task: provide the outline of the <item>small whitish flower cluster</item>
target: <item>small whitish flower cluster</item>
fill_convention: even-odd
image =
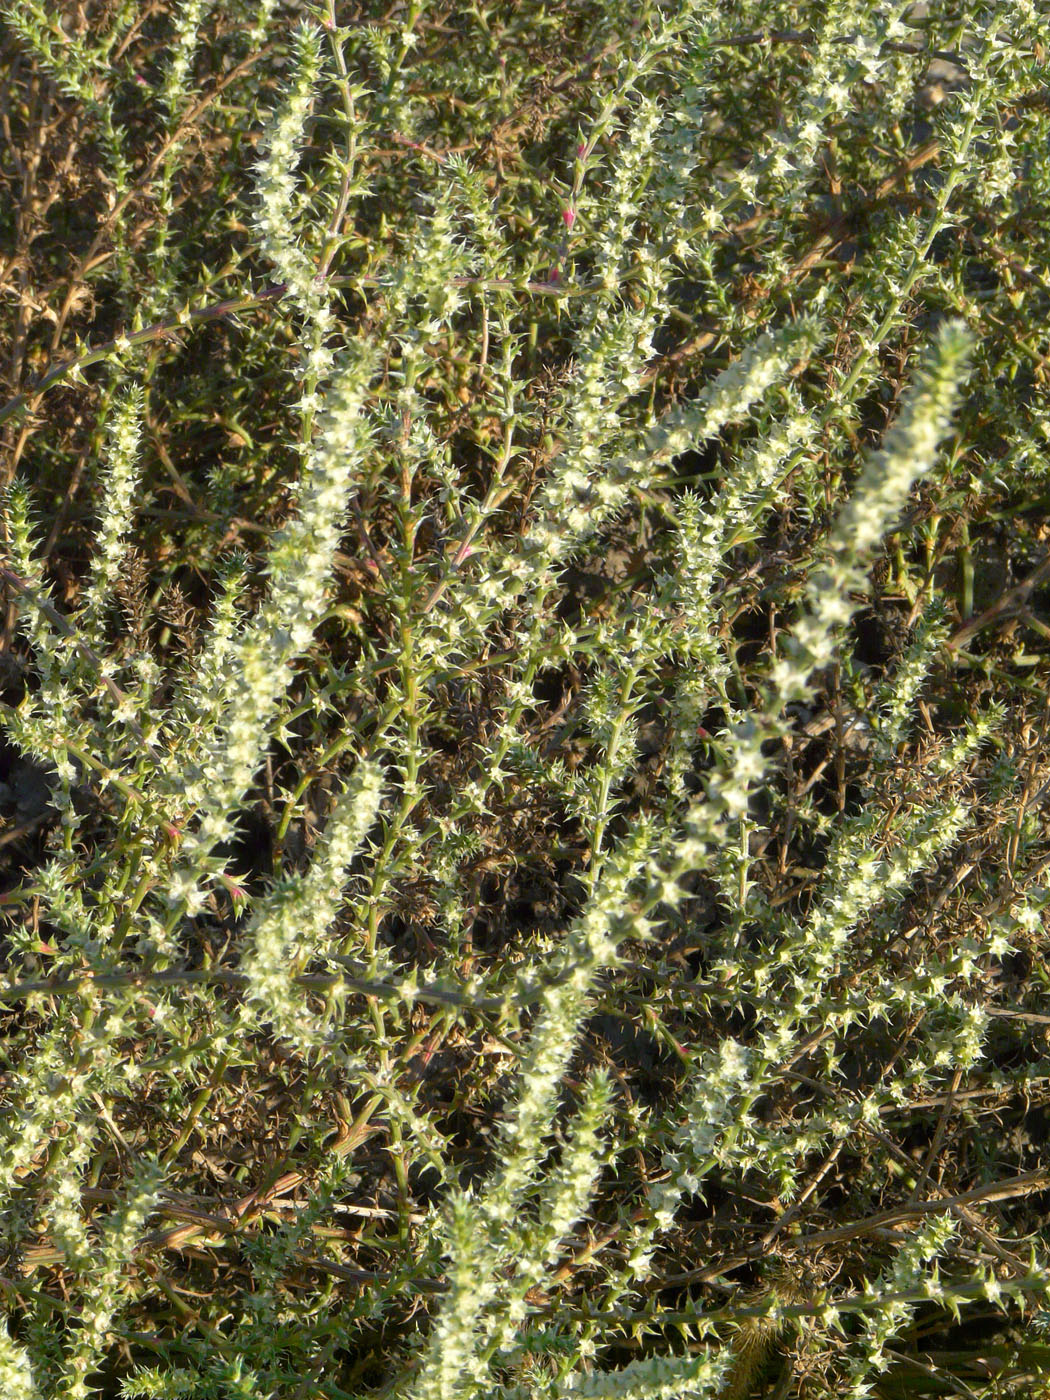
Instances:
[[[961,323],[944,323],[908,397],[906,408],[892,426],[881,449],[869,457],[844,509],[838,514],[829,537],[829,549],[836,563],[847,567],[870,555],[893,523],[916,478],[928,470],[948,430],[970,357],[973,340]]]
[[[113,765],[119,766],[119,745],[111,733],[102,732],[88,711],[92,699],[97,698],[116,667],[81,641],[72,627],[63,625],[63,618],[41,573],[31,527],[28,492],[18,483],[8,490],[5,500],[9,558],[19,585],[18,627],[33,645],[40,685],[35,693],[27,691],[17,709],[9,712],[4,723],[12,742],[43,765],[55,765],[60,786],[52,792],[51,801],[70,825],[75,824],[70,791],[78,775],[70,754],[95,754],[100,747]]]
[[[205,14],[210,6],[212,0],[181,0],[176,9],[174,17],[174,41],[170,48],[170,56],[162,85],[158,95],[158,101],[166,110],[169,120],[175,116],[180,102],[189,90],[192,65],[199,41],[201,24]]]
[[[255,52],[261,44],[270,29],[271,23],[271,17],[279,4],[279,0],[256,0],[251,26],[247,31],[246,42],[249,52]]]
[[[958,771],[983,742],[995,733],[1002,725],[1005,717],[1001,704],[992,703],[978,714],[968,718],[962,730],[930,762],[930,772],[935,777],[946,777]]]
[[[717,625],[717,577],[724,571],[730,547],[755,538],[761,529],[764,509],[774,498],[776,481],[789,457],[812,439],[816,424],[790,392],[791,411],[754,445],[746,450],[709,507],[704,507],[699,494],[686,490],[675,504],[675,540],[676,567],[673,573],[661,578],[661,609],[678,620],[674,641],[676,651],[688,649],[705,660],[704,675],[709,688],[718,681],[719,657],[710,640]],[[695,736],[696,719],[690,712],[682,724],[683,737],[693,721],[688,736],[690,750]]]
[[[1021,930],[1031,935],[1041,929],[1050,903],[1050,890],[1044,887],[1034,887],[1026,892],[1025,897],[1010,904],[1005,914],[999,916],[1000,926],[1006,931],[1011,933],[1016,930]]]
[[[245,561],[233,555],[218,572],[216,596],[212,605],[209,631],[192,667],[188,668],[176,681],[163,732],[166,740],[180,746],[191,741],[193,735],[214,733],[219,727],[226,703],[226,677],[236,670],[236,651],[245,630],[245,620],[238,598],[246,579]]]
[[[771,950],[762,950],[746,963],[747,990],[763,1001],[777,1002],[771,986],[779,968],[798,987],[812,986],[815,1004],[821,996],[820,984],[839,967],[852,932],[878,905],[897,903],[912,880],[958,840],[969,814],[960,803],[914,810],[904,815],[894,830],[892,844],[880,857],[871,849],[881,829],[878,814],[863,810],[844,820],[829,852],[827,872],[821,882],[821,898],[803,927],[792,920],[785,921]],[[723,971],[738,976],[742,970],[736,963]]]
[[[3,494],[7,563],[33,592],[36,600],[51,603],[50,593],[40,571],[34,534],[30,497],[23,481],[14,481]],[[61,645],[62,639],[55,629],[46,609],[38,605],[19,608],[18,627],[45,659],[52,655],[51,648],[57,653],[69,650],[68,643],[64,650]]]
[[[451,1400],[476,1394],[486,1368],[477,1360],[476,1351],[479,1344],[478,1317],[496,1294],[497,1284],[492,1275],[490,1252],[479,1237],[476,1216],[470,1194],[454,1190],[449,1197],[444,1214],[444,1245],[450,1256],[446,1271],[449,1293],[439,1315],[434,1322],[426,1357],[410,1393],[414,1400]]]
[[[454,178],[443,182],[430,200],[433,207],[429,217],[420,219],[414,228],[411,245],[381,281],[385,310],[406,359],[406,388],[412,388],[412,367],[425,344],[450,326],[465,297],[457,281],[475,272],[476,253],[473,246],[457,235],[456,200],[459,194],[459,181]]]
[[[655,23],[639,36],[640,41],[617,67],[615,86],[603,97],[589,123],[583,127],[576,155],[575,174],[569,205],[561,213],[568,229],[575,229],[578,218],[597,229],[592,247],[576,246],[595,260],[602,292],[584,312],[585,317],[620,290],[629,274],[639,275],[652,293],[667,282],[668,262],[653,256],[649,246],[631,237],[640,217],[663,228],[671,205],[667,182],[673,170],[683,181],[695,164],[689,152],[698,134],[697,126],[683,130],[682,112],[640,91],[645,79],[665,61],[669,48],[707,57],[706,16],[695,0],[683,0],[682,4],[660,13]],[[592,190],[585,180],[596,148],[622,124],[624,128],[604,189]],[[678,140],[658,137],[665,120]]]
[[[6,1324],[0,1322],[0,1392],[10,1400],[42,1400],[34,1379],[32,1366],[25,1349],[12,1340]]]
[[[798,454],[805,452],[816,436],[816,423],[795,392],[788,387],[783,393],[788,405],[786,413],[754,444],[749,446],[730,469],[708,513],[702,537],[703,558],[691,560],[693,575],[687,569],[686,576],[697,600],[712,593],[717,575],[725,566],[725,557],[730,549],[756,539],[763,528],[765,512],[773,502],[778,477],[783,476],[786,462],[798,460]]]
[[[302,1049],[325,1042],[323,1028],[314,1027],[303,998],[296,994],[291,979],[311,961],[324,956],[328,936],[339,909],[351,864],[375,820],[382,799],[383,777],[377,764],[361,763],[332,811],[323,837],[314,852],[308,873],[289,878],[257,904],[246,940],[247,951],[240,964],[249,981],[249,998],[279,1035]]]
[[[663,116],[660,103],[648,96],[638,99],[624,138],[620,143],[615,164],[601,199],[601,223],[592,249],[602,286],[609,292],[618,291],[624,282],[624,256],[635,224],[642,210],[638,201],[638,191],[644,188],[653,164],[655,138]],[[634,270],[649,281],[655,271],[652,262],[635,257]]]
[[[696,1190],[696,1182],[711,1166],[731,1159],[739,1170],[759,1165],[777,1174],[783,1199],[790,1199],[805,1150],[815,1150],[838,1131],[834,1119],[812,1120],[805,1129],[805,1143],[796,1137],[793,1150],[781,1145],[748,1115],[748,1107],[771,1085],[777,1066],[788,1059],[805,1032],[848,1024],[856,1012],[848,1005],[840,1011],[827,996],[827,983],[850,960],[849,935],[876,905],[898,906],[910,881],[958,838],[967,814],[952,806],[941,813],[922,812],[898,830],[896,850],[877,861],[869,851],[873,825],[869,814],[857,814],[830,855],[823,898],[803,928],[788,921],[779,940],[771,937],[772,950],[753,959],[727,959],[713,970],[760,1011],[761,1025],[757,1049],[745,1074],[734,1047],[732,1062],[738,1067],[726,1093],[726,1075],[721,1062],[713,1071],[706,1058],[697,1075],[696,1100],[687,1100],[685,1124],[678,1130],[678,1154],[670,1182],[663,1186],[661,1200],[665,1215],[675,1179],[686,1190]],[[907,985],[883,988],[883,1008],[916,995],[910,978]],[[871,1106],[857,1105],[850,1122],[871,1113]],[[932,1064],[916,1065],[916,1081],[932,1071]],[[909,1000],[905,1009],[910,1017],[916,1011]],[[951,1043],[962,1052],[962,1036]]]
[[[85,1271],[92,1266],[93,1245],[81,1199],[83,1176],[91,1158],[93,1140],[90,1134],[75,1134],[62,1140],[48,1185],[48,1197],[40,1212],[41,1223],[58,1246],[68,1267],[76,1271]]]
[[[69,1029],[64,1018],[41,1039],[28,1066],[13,1073],[4,1088],[13,1111],[3,1120],[3,1141],[0,1147],[0,1195],[9,1195],[44,1146],[52,1140],[56,1123],[77,1121],[79,1104],[97,1074],[101,1074],[112,1054],[110,1048],[98,1038],[92,1037],[96,1044],[90,1070],[76,1071],[69,1064]],[[82,1123],[78,1134],[86,1144],[92,1139],[87,1127]]]
[[[807,361],[816,351],[824,338],[824,332],[816,318],[804,316],[774,332],[764,332],[729,366],[706,385],[691,402],[664,415],[648,428],[638,451],[631,455],[630,462],[619,458],[614,461],[613,470],[617,476],[628,477],[639,472],[640,463],[656,465],[665,462],[714,438],[729,424],[744,421],[762,401],[771,387],[781,382],[794,363]],[[785,428],[789,434],[796,430]]]
[[[529,1233],[529,1245],[535,1260],[523,1259],[519,1265],[519,1274],[534,1274],[533,1282],[540,1283],[544,1271],[553,1264],[571,1229],[585,1214],[594,1190],[601,1161],[602,1144],[599,1133],[609,1117],[612,1095],[611,1084],[607,1075],[599,1072],[588,1079],[571,1133],[563,1148],[559,1162],[548,1179],[537,1228]]]
[[[682,64],[681,89],[677,103],[665,109],[659,129],[654,133],[645,190],[656,206],[667,252],[686,266],[696,266],[709,255],[712,246],[691,236],[692,210],[683,192],[695,188],[697,177],[702,178],[705,124],[709,116],[707,101],[711,65],[717,62],[717,16],[706,6],[689,3],[679,6],[673,20],[679,30],[679,60]],[[673,21],[669,10],[666,22]]]

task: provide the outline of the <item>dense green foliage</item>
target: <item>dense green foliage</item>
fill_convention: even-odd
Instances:
[[[1050,478],[1050,113],[1043,0],[915,4],[594,0],[325,4],[1,0],[0,31],[3,559],[0,1189],[1,1395],[16,1400],[117,1396],[199,1400],[853,1397],[1050,1395],[1050,1165],[1045,1164],[1047,934],[1047,495]]]

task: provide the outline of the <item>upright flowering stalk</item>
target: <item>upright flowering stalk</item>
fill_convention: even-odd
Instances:
[[[153,275],[143,292],[137,315],[138,324],[149,324],[167,311],[180,278],[180,258],[172,246],[171,218],[175,211],[175,181],[180,165],[181,150],[190,133],[190,128],[181,121],[192,96],[193,68],[212,0],[180,0],[175,9],[168,60],[158,95],[158,105],[163,112],[166,138],[164,160],[154,182],[154,193],[160,215],[151,239],[149,262]]]
[[[86,1381],[90,1372],[98,1367],[104,1356],[111,1327],[127,1297],[126,1263],[139,1243],[147,1219],[156,1207],[165,1173],[154,1160],[138,1163],[127,1196],[103,1223],[98,1242],[93,1241],[90,1256],[81,1265],[81,1272],[89,1281],[89,1303],[82,1309],[79,1319],[80,1327],[64,1360],[62,1380],[54,1393],[54,1400],[85,1400],[97,1390]],[[71,1219],[79,1225],[79,1200],[66,1206]]]
[[[212,644],[223,648],[221,661],[203,658],[216,690],[206,716],[197,709],[182,722],[176,713],[172,724],[183,743],[178,763],[162,776],[159,786],[181,805],[183,821],[199,821],[183,845],[181,861],[170,882],[167,901],[175,916],[200,909],[204,896],[201,880],[213,849],[234,832],[236,811],[262,760],[276,713],[290,681],[290,667],[308,647],[327,601],[333,556],[341,536],[348,495],[362,469],[372,439],[365,406],[377,358],[376,347],[353,342],[338,353],[327,343],[335,321],[327,297],[299,243],[295,223],[294,162],[320,73],[320,30],[304,23],[296,32],[296,59],[289,99],[271,123],[258,173],[260,202],[257,224],[263,244],[303,318],[305,361],[302,370],[303,464],[297,514],[276,534],[266,564],[270,590],[258,613],[233,636],[219,629]],[[200,754],[190,773],[186,773],[186,747]],[[202,717],[208,721],[202,744],[199,738]]]
[[[808,675],[831,660],[836,639],[857,608],[848,595],[866,589],[865,563],[898,516],[915,481],[929,469],[939,445],[948,430],[972,353],[973,339],[962,323],[949,321],[942,324],[900,416],[887,434],[882,448],[869,457],[847,503],[837,515],[828,540],[826,566],[815,571],[806,588],[806,612],[785,642],[785,655],[771,670],[773,688],[766,710],[775,711],[807,694]]]
[[[324,1043],[324,1032],[316,1027],[302,1000],[293,991],[292,978],[314,959],[323,958],[330,930],[338,912],[351,865],[376,817],[382,794],[382,773],[376,764],[362,763],[338,800],[306,874],[287,878],[257,904],[246,938],[247,953],[240,964],[249,981],[248,998],[273,1026],[275,1032],[302,1050]]]
[[[375,358],[367,348],[353,347],[345,353],[326,396],[324,412],[304,469],[297,516],[277,533],[267,561],[270,589],[267,599],[230,649],[228,662],[220,677],[221,709],[194,773],[187,780],[174,771],[161,784],[201,819],[183,846],[184,858],[170,888],[170,902],[197,909],[202,897],[197,882],[212,849],[233,833],[237,808],[255,775],[270,737],[270,727],[290,680],[289,667],[308,647],[327,600],[332,557],[340,538],[348,492],[365,457],[371,435],[364,410]]]
[[[103,478],[104,488],[100,513],[100,526],[92,564],[91,578],[78,621],[78,627],[84,638],[99,646],[103,644],[103,608],[112,601],[126,552],[135,498],[140,479],[139,455],[142,429],[143,395],[141,388],[134,386],[124,391],[116,400],[109,432]]]

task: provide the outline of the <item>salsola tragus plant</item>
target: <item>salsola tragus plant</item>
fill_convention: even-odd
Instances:
[[[0,1376],[5,1397],[639,1397],[1041,1392],[1050,1351],[1017,1320],[1050,1315],[1038,1126],[1050,1070],[1043,1048],[1046,676],[1038,587],[1045,577],[1048,120],[1039,4],[618,4],[211,6],[48,8],[6,0],[4,32],[5,469],[5,875]]]

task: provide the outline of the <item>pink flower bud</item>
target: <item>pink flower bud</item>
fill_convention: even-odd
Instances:
[[[569,207],[562,210],[562,217],[566,227],[571,229],[575,221],[576,213],[573,208]]]
[[[245,900],[247,896],[245,889],[234,880],[223,873],[218,873],[218,879],[226,889],[235,903]]]

